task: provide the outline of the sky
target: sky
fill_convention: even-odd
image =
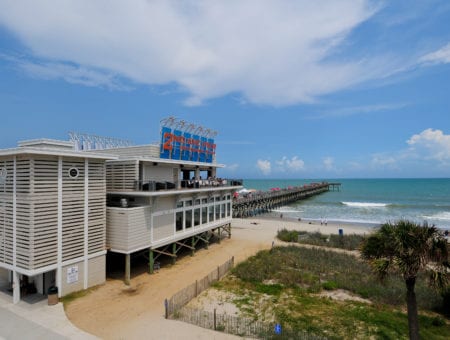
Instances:
[[[221,0],[148,1],[89,0],[0,0],[0,148],[16,147],[18,141],[39,138],[68,139],[68,132],[73,131],[129,140],[137,145],[157,142],[160,138],[160,121],[169,116],[218,131],[216,161],[226,166],[218,171],[222,178],[373,178],[450,177],[450,0],[404,0],[382,1],[356,0]]]

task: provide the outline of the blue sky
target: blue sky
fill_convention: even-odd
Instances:
[[[190,0],[182,1],[14,1],[0,0],[0,148],[14,147],[18,140],[38,138],[67,139],[69,130],[127,139],[137,144],[156,142],[159,138],[159,121],[165,117],[172,116],[217,130],[217,161],[228,166],[219,172],[222,177],[252,178],[353,178],[376,177],[450,177],[450,4],[449,0],[407,1],[376,1],[360,0],[322,1],[242,0],[214,1]]]

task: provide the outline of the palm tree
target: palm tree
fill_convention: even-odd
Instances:
[[[401,274],[405,282],[407,290],[406,298],[410,339],[419,339],[419,330],[417,306],[415,291],[415,285],[417,276],[420,271],[426,271],[430,273],[430,286],[444,288],[447,283],[449,264],[447,242],[442,233],[434,226],[428,226],[427,222],[422,225],[405,220],[401,220],[395,223],[386,223],[362,243],[361,250],[362,257],[370,263],[375,271],[382,280],[389,273],[397,273]]]

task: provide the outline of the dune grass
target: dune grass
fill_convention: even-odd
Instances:
[[[308,333],[333,339],[397,339],[408,338],[408,326],[405,308],[405,287],[400,278],[390,277],[383,285],[373,276],[367,264],[353,256],[320,249],[311,249],[289,246],[287,247],[276,247],[269,251],[263,251],[236,266],[229,277],[214,285],[219,289],[231,290],[235,294],[242,296],[238,306],[247,317],[279,322],[286,328],[308,331]],[[420,331],[423,339],[444,339],[450,337],[450,328],[448,320],[434,311],[442,309],[442,296],[428,288],[425,281],[420,279],[416,289],[420,311]],[[323,297],[318,294],[324,290],[332,291],[338,289],[342,289],[354,295],[368,299],[368,303],[347,300],[338,301]]]
[[[336,248],[344,249],[349,250],[357,250],[362,242],[366,236],[357,234],[339,235],[334,234],[326,235],[319,232],[314,232],[312,233],[304,231],[289,230],[285,229],[280,229],[277,234],[277,238],[283,241],[287,242],[291,242]]]

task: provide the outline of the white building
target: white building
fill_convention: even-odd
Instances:
[[[72,143],[52,140],[36,140],[19,143],[19,148],[0,150],[0,285],[10,284],[13,291],[13,299],[16,304],[20,300],[20,296],[35,289],[38,293],[45,294],[48,288],[54,285],[58,287],[60,296],[96,285],[105,281],[105,253],[106,201],[105,160],[115,158],[107,155],[75,151]]]
[[[208,244],[210,237],[231,236],[232,204],[232,193],[241,187],[242,181],[216,179],[216,169],[222,166],[215,162],[214,149],[202,157],[196,155],[196,160],[189,160],[180,154],[176,157],[171,148],[168,155],[163,145],[166,131],[162,143],[142,146],[111,147],[99,150],[85,150],[85,144],[48,140],[40,140],[21,142],[18,148],[0,150],[0,286],[12,288],[14,302],[18,302],[21,295],[36,291],[44,295],[50,286],[57,286],[60,297],[104,282],[106,273],[105,264],[107,251],[123,254],[125,258],[125,281],[129,282],[132,263],[130,255],[134,253],[145,252],[149,260],[149,273],[153,272],[157,256],[168,255],[175,259],[180,248],[188,248],[193,252],[199,242]]]

